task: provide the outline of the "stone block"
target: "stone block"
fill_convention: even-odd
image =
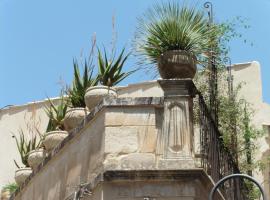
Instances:
[[[125,107],[127,108],[111,107],[113,108],[108,108],[106,115],[105,126],[137,126],[154,125],[156,124],[155,119],[155,109],[152,107]]]
[[[195,167],[195,160],[191,158],[185,158],[179,159],[180,158],[176,159],[160,159],[158,162],[158,168],[161,169],[190,169],[194,169]]]
[[[154,154],[146,153],[134,153],[122,157],[120,161],[121,165],[121,169],[138,169],[142,170],[149,169],[155,169],[155,156]]]
[[[154,126],[145,126],[141,127],[138,127],[139,145],[139,152],[144,153],[154,153],[156,149],[157,141],[158,129]]]
[[[126,154],[136,152],[138,149],[138,136],[137,132],[138,132],[136,128],[118,127],[106,127],[105,132],[105,154],[117,154],[115,155],[122,154]]]

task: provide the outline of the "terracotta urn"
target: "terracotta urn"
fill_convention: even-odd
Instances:
[[[44,160],[46,153],[45,155],[45,150],[42,148],[38,149],[37,149],[29,152],[28,159],[28,161],[27,159],[29,165],[32,169],[36,169],[36,167]]]
[[[195,75],[197,70],[196,63],[196,57],[185,51],[179,50],[171,50],[163,53],[158,60],[158,68],[161,78],[166,79],[170,79],[179,78],[183,79],[184,78],[194,78]]]
[[[89,113],[89,111],[85,108],[70,108],[67,112],[64,119],[64,124],[65,130],[69,131],[77,127],[84,119]]]
[[[86,105],[90,111],[104,98],[109,96],[112,97],[116,97],[117,95],[116,90],[110,87],[104,86],[92,86],[94,87],[89,87],[86,92],[85,97],[84,97]]]
[[[46,133],[46,135],[43,141],[43,143],[45,147],[45,148],[49,153],[52,150],[62,141],[68,136],[68,132],[67,131],[57,130],[58,131],[53,131]]]
[[[32,169],[28,167],[26,168],[21,168],[16,170],[15,173],[15,180],[16,182],[19,186],[23,184],[25,181],[30,175],[32,173]]]

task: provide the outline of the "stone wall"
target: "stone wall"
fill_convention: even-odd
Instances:
[[[81,184],[85,183],[87,190],[92,192],[90,196],[85,196],[84,199],[101,200],[118,200],[122,199],[131,200],[147,198],[159,200],[175,200],[179,198],[186,200],[202,200],[206,199],[213,184],[209,178],[202,169],[197,169],[190,161],[195,157],[184,157],[177,153],[171,154],[178,157],[168,157],[164,154],[158,153],[160,135],[162,135],[164,124],[164,98],[156,97],[142,97],[140,98],[127,98],[109,99],[105,100],[90,113],[80,127],[74,129],[64,141],[56,147],[53,151],[22,186],[12,199],[17,200],[27,200],[31,199],[40,200],[46,199],[53,200],[73,199],[76,191]],[[171,147],[165,145],[165,151]]]

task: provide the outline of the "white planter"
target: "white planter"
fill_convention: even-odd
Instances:
[[[49,153],[52,150],[62,141],[68,136],[68,132],[66,131],[52,131],[47,133],[46,134],[46,135],[43,141],[43,143],[45,147],[45,148]]]
[[[21,169],[17,169],[15,172],[15,180],[16,182],[19,186],[23,184],[28,177],[29,177],[32,172],[32,169],[30,168],[19,168]]]
[[[29,165],[32,169],[36,169],[37,166],[44,160],[45,156],[45,150],[43,149],[35,149],[37,150],[30,151],[28,156],[28,160],[27,160]]]
[[[113,89],[113,88],[105,86],[92,86],[94,87],[89,87],[86,92],[84,99],[85,99],[85,103],[89,110],[93,109],[102,99],[109,96],[114,97],[118,96],[117,95],[116,90]]]
[[[64,124],[65,130],[69,131],[73,129],[78,126],[89,113],[89,111],[85,108],[72,108],[67,111],[67,112],[64,119]]]

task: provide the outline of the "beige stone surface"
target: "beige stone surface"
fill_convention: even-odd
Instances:
[[[156,124],[155,111],[156,110],[152,107],[131,107],[128,109],[122,108],[120,107],[110,108],[112,112],[108,112],[106,113],[106,117],[105,126],[139,126],[152,125],[152,126]]]
[[[115,155],[122,154],[126,154],[136,152],[138,149],[138,131],[136,128],[132,127],[106,127],[105,132],[105,154],[117,154]]]
[[[155,155],[151,153],[134,153],[132,154],[126,155],[120,158],[120,167],[121,169],[130,170],[135,170],[133,169],[142,170],[147,170],[156,169]]]
[[[84,199],[91,200],[181,200],[207,200],[209,192],[213,185],[210,179],[206,176],[202,176],[194,177],[192,172],[186,172],[186,176],[179,178],[166,178],[161,175],[155,175],[151,177],[155,179],[147,178],[140,178],[140,180],[133,180],[132,178],[124,180],[119,180],[105,181],[92,190],[92,195]],[[220,200],[224,199],[220,195],[215,198]]]
[[[72,193],[81,182],[87,181],[89,176],[90,178],[94,174],[98,174],[99,170],[101,170],[101,165],[103,158],[103,153],[104,145],[102,144],[104,135],[104,114],[100,113],[98,118],[97,118],[90,124],[91,128],[85,129],[69,143],[64,147],[63,151],[59,152],[28,184],[26,188],[22,192],[21,197],[17,197],[16,199],[35,199],[61,200]]]

